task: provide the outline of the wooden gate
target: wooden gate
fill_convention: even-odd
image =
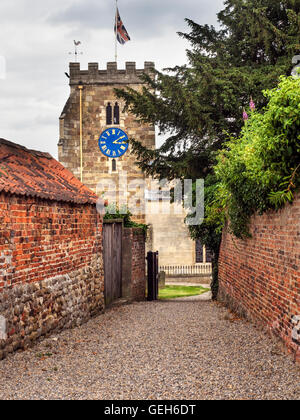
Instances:
[[[123,227],[122,223],[107,221],[103,225],[103,248],[104,268],[105,290],[105,302],[107,306],[114,301],[122,297],[122,231]]]

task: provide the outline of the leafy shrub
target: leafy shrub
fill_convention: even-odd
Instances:
[[[139,228],[143,230],[146,238],[148,229],[148,225],[144,224],[137,223],[131,220],[132,215],[128,208],[124,206],[120,210],[115,204],[111,204],[106,207],[106,212],[104,216],[104,220],[108,220],[123,219],[124,225],[124,227],[135,228]]]
[[[300,80],[293,77],[281,77],[278,87],[272,90],[265,91],[264,95],[270,100],[262,114],[253,111],[242,132],[238,139],[233,139],[226,145],[226,149],[218,154],[215,170],[217,181],[215,188],[215,198],[208,210],[208,218],[221,230],[226,220],[230,220],[230,228],[234,235],[240,238],[244,238],[250,235],[249,230],[250,217],[257,211],[261,214],[270,209],[277,209],[294,199],[294,192],[299,188],[300,180]]]

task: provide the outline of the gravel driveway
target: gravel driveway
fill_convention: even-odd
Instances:
[[[148,302],[113,308],[79,328],[61,333],[59,336],[45,340],[31,350],[12,355],[0,363],[0,399],[7,399],[273,399],[300,399],[300,370],[293,363],[291,358],[282,354],[271,340],[264,334],[245,321],[229,320],[228,311],[212,302],[191,301],[169,302]]]

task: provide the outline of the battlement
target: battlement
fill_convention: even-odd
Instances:
[[[148,74],[154,70],[155,66],[153,62],[144,62],[144,69],[136,69],[136,62],[126,62],[126,69],[117,69],[117,62],[107,62],[107,70],[99,70],[99,66],[98,63],[88,63],[88,70],[81,70],[80,63],[70,63],[70,86],[78,85],[80,81],[84,84],[98,85],[113,84],[137,84],[142,83],[140,76],[144,73]]]

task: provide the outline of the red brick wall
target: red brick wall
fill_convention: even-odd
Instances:
[[[144,233],[142,229],[132,229],[132,281],[131,285],[132,289],[132,296],[133,300],[144,300],[146,293],[146,282],[145,263],[146,265],[145,257],[145,237]]]
[[[0,197],[0,291],[5,286],[14,286],[19,283],[28,283],[38,281],[69,272],[87,266],[96,252],[101,252],[102,225],[94,207],[90,205],[76,205],[7,195],[2,193]],[[96,222],[98,220],[99,232],[96,232]]]
[[[245,241],[238,240],[230,235],[226,229],[223,234],[219,266],[219,279],[220,285],[219,298],[247,317],[267,328],[269,332],[281,338],[289,350],[294,353],[296,358],[300,361],[300,198],[299,194],[293,205],[287,205],[280,212],[270,212],[260,216],[256,215],[252,220],[251,227],[252,238]]]
[[[0,359],[8,353],[20,348],[25,348],[40,337],[59,330],[79,325],[104,310],[104,284],[102,250],[102,221],[96,210],[96,206],[90,204],[84,205],[61,203],[0,193]]]

